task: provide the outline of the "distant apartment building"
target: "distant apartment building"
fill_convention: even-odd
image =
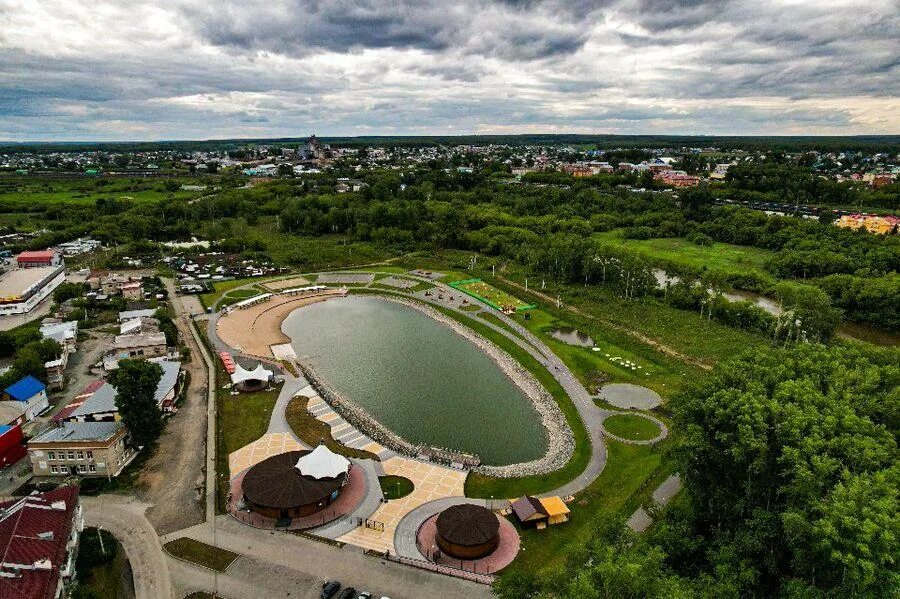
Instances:
[[[701,177],[689,175],[681,171],[661,171],[654,174],[654,180],[673,187],[690,187],[699,185],[701,181]]]
[[[65,421],[50,428],[28,441],[28,450],[34,476],[117,476],[133,458],[136,452],[129,444],[128,432],[123,422],[119,421],[87,422],[77,422]]]

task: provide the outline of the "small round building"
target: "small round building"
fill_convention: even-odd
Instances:
[[[346,458],[331,451],[322,444],[311,451],[294,451],[272,456],[252,467],[244,477],[242,484],[243,499],[249,509],[263,516],[279,520],[308,516],[324,509],[338,498],[348,481],[351,464]]]
[[[493,552],[500,542],[500,523],[497,516],[486,508],[472,504],[452,505],[437,516],[435,540],[443,553],[458,559],[469,560],[479,559]]]

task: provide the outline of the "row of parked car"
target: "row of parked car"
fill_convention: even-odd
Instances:
[[[372,593],[365,591],[358,591],[353,587],[345,587],[338,595],[338,592],[341,588],[341,582],[333,580],[331,581],[325,581],[322,588],[321,599],[373,599]],[[391,598],[383,596],[379,599],[389,599]]]

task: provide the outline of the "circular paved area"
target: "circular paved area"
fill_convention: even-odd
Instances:
[[[460,560],[444,554],[435,557],[439,552],[435,538],[436,534],[436,522],[439,514],[435,514],[427,519],[420,527],[417,534],[417,545],[420,553],[432,562],[457,568],[481,574],[491,574],[499,571],[511,563],[518,554],[520,546],[520,538],[514,526],[505,518],[496,515],[500,523],[499,534],[500,538],[498,546],[491,554],[476,560]]]
[[[614,406],[624,409],[634,409],[647,410],[652,409],[660,405],[663,399],[653,390],[642,386],[626,383],[614,383],[603,386],[600,392],[599,397]]]
[[[647,414],[636,412],[609,412],[604,418],[604,423],[607,417],[618,415],[628,415],[643,418],[652,422],[658,426],[660,431],[658,435],[654,438],[645,440],[637,440],[620,437],[610,432],[604,426],[602,429],[603,434],[612,439],[625,443],[636,445],[651,445],[663,440],[667,437],[668,430],[665,424],[660,420]]]

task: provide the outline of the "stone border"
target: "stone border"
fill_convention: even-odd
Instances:
[[[612,439],[623,443],[635,445],[652,445],[665,439],[668,434],[668,427],[660,420],[643,412],[633,411],[612,411],[605,415],[601,424],[602,433],[606,436]],[[605,420],[612,416],[630,415],[643,418],[652,422],[658,426],[660,431],[658,435],[651,439],[642,440],[636,439],[629,439],[617,436],[610,432],[605,427]]]
[[[366,294],[370,297],[376,297],[416,309],[447,327],[473,344],[495,362],[501,370],[532,402],[541,419],[548,443],[547,451],[543,457],[527,462],[498,466],[478,466],[472,470],[496,478],[510,478],[549,473],[563,467],[574,453],[574,436],[561,410],[552,396],[543,387],[532,374],[507,353],[465,325],[427,305],[409,298],[382,294]],[[306,378],[324,400],[328,402],[344,419],[377,442],[395,451],[416,458],[418,453],[418,447],[391,431],[353,401],[339,394],[313,372],[309,365],[299,364]]]

